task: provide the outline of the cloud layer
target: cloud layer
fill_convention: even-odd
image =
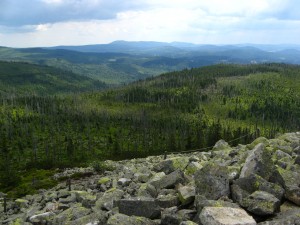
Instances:
[[[166,41],[182,41],[198,43],[226,44],[235,43],[291,43],[300,44],[299,38],[300,34],[300,4],[295,0],[201,0],[138,0],[19,0],[0,0],[0,45],[15,46],[46,46],[68,44],[75,45],[97,43],[105,43],[120,39],[136,41],[143,40]]]

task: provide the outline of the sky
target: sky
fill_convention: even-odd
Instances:
[[[80,45],[109,43],[117,40],[136,41],[187,42],[199,44],[239,44],[243,43],[266,44],[300,44],[300,0],[295,0],[0,0],[0,46],[17,47],[41,47],[63,45]]]

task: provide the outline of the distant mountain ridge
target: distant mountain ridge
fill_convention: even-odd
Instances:
[[[276,52],[284,50],[294,49],[300,51],[300,45],[290,45],[286,44],[278,45],[254,44],[245,44],[223,45],[197,44],[182,42],[165,42],[143,41],[137,41],[133,42],[125,41],[116,41],[106,44],[83,45],[79,46],[58,46],[50,47],[50,49],[63,49],[84,52],[112,52],[133,53],[137,54],[141,53],[150,52],[160,49],[169,48],[174,49],[174,51],[182,50],[189,51],[202,51],[219,52],[229,50],[242,48],[246,47],[250,47],[265,51],[272,52]]]
[[[300,46],[294,45],[262,45],[250,44],[228,45],[216,46],[218,45],[198,45],[189,43],[179,42],[166,43],[162,42],[138,42],[116,41],[109,44],[74,46],[59,46],[48,48],[12,48],[0,47],[0,60],[5,61],[27,62],[42,65],[46,65],[65,70],[113,85],[118,85],[128,83],[169,72],[181,70],[187,68],[192,68],[223,63],[244,64],[273,63],[300,64]]]

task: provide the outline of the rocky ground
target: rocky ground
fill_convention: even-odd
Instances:
[[[233,147],[221,139],[211,151],[177,155],[169,155],[164,161],[163,156],[159,156],[115,162],[106,160],[105,165],[114,169],[100,174],[94,173],[90,176],[77,181],[72,181],[71,192],[65,182],[50,190],[40,190],[39,194],[24,197],[8,204],[8,212],[4,213],[0,207],[0,221],[4,224],[13,224],[82,225],[95,225],[99,224],[116,225],[191,225],[195,224],[212,225],[252,225],[256,224],[267,225],[285,225],[300,224],[300,132],[284,134],[275,139],[258,138],[252,144]],[[73,173],[80,169],[66,170],[63,174],[57,174],[56,177]],[[91,167],[80,170],[92,171]]]

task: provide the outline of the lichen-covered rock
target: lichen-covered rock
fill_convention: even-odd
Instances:
[[[186,205],[193,202],[195,198],[195,187],[193,186],[180,186],[178,189],[178,195],[180,202],[184,205]]]
[[[114,202],[114,206],[119,208],[119,212],[126,215],[130,216],[134,215],[135,216],[139,216],[148,218],[153,219],[160,218],[160,208],[157,202],[155,199],[147,198],[141,198],[143,199],[137,198],[134,198],[130,199],[121,199],[117,201]]]
[[[30,222],[33,224],[45,224],[49,221],[53,219],[55,215],[53,212],[47,212],[43,213],[31,216],[29,219],[29,223]]]
[[[267,138],[263,137],[259,137],[255,139],[252,143],[247,145],[248,149],[252,149],[251,150],[257,145],[262,143],[263,144],[266,146],[269,145],[270,142]]]
[[[188,175],[194,175],[196,171],[202,168],[203,167],[200,163],[193,161],[189,163],[185,170],[185,173]]]
[[[195,223],[192,221],[184,221],[179,224],[180,225],[197,225],[197,223]]]
[[[124,194],[124,191],[114,188],[111,189],[105,192],[103,196],[98,199],[97,200],[95,204],[95,210],[103,210],[101,209],[111,210],[113,207],[113,201],[116,201],[122,198]]]
[[[200,214],[203,208],[206,207],[225,207],[236,208],[240,208],[240,206],[238,204],[234,203],[233,202],[229,200],[230,201],[225,201],[221,199],[217,200],[208,200],[204,197],[201,195],[196,195],[195,199],[194,204],[196,207],[198,214]]]
[[[275,154],[273,154],[273,157],[274,161],[278,161],[282,159],[287,158],[291,160],[292,160],[291,154],[290,156],[289,154],[284,152],[280,150],[276,150]]]
[[[67,224],[72,222],[70,221],[74,221],[87,215],[91,213],[91,210],[81,206],[80,204],[76,204],[74,207],[70,208],[55,216],[52,222],[54,224]]]
[[[184,221],[193,220],[196,214],[196,211],[186,209],[180,210],[176,207],[171,207],[173,208],[169,208],[162,211],[161,225],[178,225],[182,222]]]
[[[110,217],[107,222],[107,225],[158,225],[158,224],[151,220],[147,218],[134,216],[129,216],[122,214],[118,213]]]
[[[137,192],[137,196],[140,197],[150,197],[155,198],[157,196],[157,192],[156,188],[151,184],[149,183],[145,183],[141,185]]]
[[[189,162],[189,158],[187,157],[172,157],[174,158],[167,159],[159,163],[154,166],[153,170],[157,172],[163,172],[166,174],[168,174],[175,171],[175,170],[179,169],[183,171],[187,166]]]
[[[256,215],[261,216],[267,216],[272,215],[279,211],[280,206],[280,202],[276,197],[269,193],[262,191],[256,191],[246,198],[242,199],[241,206],[246,209],[250,212]]]
[[[196,191],[197,194],[205,196],[208,199],[212,200],[216,200],[223,196],[228,196],[230,192],[229,187],[229,183],[228,172],[226,167],[215,164],[211,163],[207,164],[201,169],[196,172],[194,178],[195,179]]]
[[[300,208],[295,205],[291,205],[293,204],[289,202],[285,202],[280,208],[280,213],[264,222],[259,223],[259,225],[299,225],[300,223]]]
[[[98,180],[98,184],[101,185],[102,184],[106,184],[112,180],[108,177],[102,177],[102,178]]]
[[[259,138],[249,145],[239,145],[235,147],[231,147],[224,141],[217,142],[213,150],[206,152],[196,152],[184,154],[169,154],[167,160],[163,160],[163,156],[150,156],[146,158],[133,159],[120,161],[105,161],[114,169],[101,174],[89,173],[89,177],[85,177],[72,182],[72,191],[68,191],[64,181],[50,190],[39,190],[37,194],[25,196],[18,200],[7,202],[7,213],[3,212],[3,205],[0,204],[0,220],[4,225],[30,225],[34,224],[65,225],[96,225],[103,224],[157,225],[234,224],[249,224],[232,211],[239,211],[242,207],[257,218],[264,225],[291,225],[300,224],[300,153],[300,132],[281,135],[279,138],[273,139]],[[143,217],[123,215],[119,213],[119,208],[114,206],[113,201],[124,203],[120,210],[146,210],[150,214],[156,211],[162,213],[160,218],[153,220]],[[210,206],[218,214],[205,218],[201,217],[208,211]],[[90,169],[67,169],[65,174],[88,171]],[[194,188],[197,193],[194,200]],[[131,202],[127,199],[135,199]],[[204,222],[200,222],[200,217]],[[249,223],[253,225],[253,220]],[[285,199],[289,200],[283,203]]]
[[[267,180],[268,180],[271,175],[272,174],[274,165],[271,159],[271,155],[269,151],[268,151],[263,143],[258,143],[254,148],[249,154],[243,167],[240,176],[241,178],[249,176],[252,174],[256,174],[262,177]]]
[[[177,170],[173,172],[165,176],[164,176],[159,180],[151,182],[151,184],[157,189],[172,188],[176,187],[174,186],[180,183],[183,184],[185,183],[185,179],[184,174],[181,170]]]
[[[248,193],[249,195],[256,191],[264,191],[274,195],[274,196],[280,200],[282,200],[282,199],[284,195],[284,190],[280,185],[269,182],[257,175],[253,174],[247,177],[241,178],[240,178],[234,181],[232,186],[232,190],[233,200],[238,201],[236,197],[235,196],[236,194],[235,189],[236,191],[235,185],[239,186],[242,189]]]
[[[229,149],[232,150],[229,144],[224,140],[220,140],[216,142],[212,150],[214,151],[227,150]]]
[[[23,208],[27,208],[28,206],[29,201],[25,199],[16,199],[15,202],[18,207]]]
[[[271,178],[270,178],[272,182],[280,184],[285,190],[285,197],[291,201],[298,205],[300,205],[300,173],[296,171],[293,171],[287,170],[277,167],[273,174]]]
[[[168,195],[158,195],[156,199],[156,200],[158,204],[161,208],[168,208],[173,207],[179,205],[180,202],[178,196],[176,195],[170,194],[166,194]]]
[[[200,215],[200,219],[202,224],[209,225],[256,225],[256,222],[252,217],[247,214],[245,210],[239,208],[219,207],[205,207],[202,211]]]
[[[83,206],[87,208],[90,208],[95,204],[96,200],[96,196],[89,193],[85,191],[74,191],[76,198],[78,202],[82,203]]]
[[[117,182],[118,185],[123,186],[127,186],[131,183],[131,179],[125,178],[120,178]]]

